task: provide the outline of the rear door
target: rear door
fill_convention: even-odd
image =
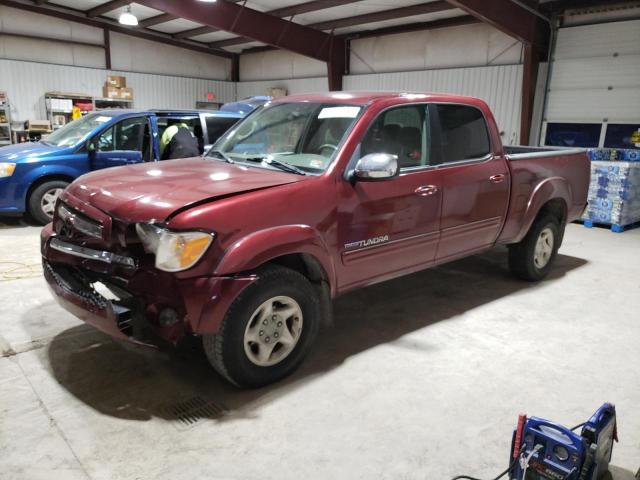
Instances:
[[[441,239],[437,254],[437,261],[445,261],[487,248],[494,244],[502,226],[508,205],[510,190],[509,170],[504,155],[493,152],[486,120],[480,109],[469,105],[451,104],[433,104],[430,108],[432,119],[434,123],[434,144],[438,150],[442,193]]]
[[[339,183],[338,220],[338,248],[341,254],[340,275],[341,289],[349,289],[424,268],[434,262],[439,235],[441,197],[439,172],[431,163],[431,145],[427,104],[395,106],[380,113],[370,126],[354,156],[353,163],[363,156],[373,153],[390,153],[398,156],[400,175],[392,179],[378,182],[353,182],[343,181]]]
[[[99,169],[153,160],[153,153],[151,131],[151,125],[147,116],[127,118],[117,122],[100,133],[92,140],[89,152],[92,168]]]

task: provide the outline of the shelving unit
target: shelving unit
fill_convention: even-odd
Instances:
[[[8,145],[12,143],[11,138],[12,133],[11,130],[10,105],[7,97],[6,92],[0,92],[0,146]]]
[[[132,100],[102,98],[78,93],[54,92],[45,92],[45,102],[47,113],[47,117],[51,123],[53,130],[57,129],[72,121],[72,111],[74,107],[78,107],[83,116],[90,112],[108,109],[127,108],[132,108],[133,103]]]

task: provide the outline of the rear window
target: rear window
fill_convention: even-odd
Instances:
[[[206,116],[205,119],[207,130],[209,143],[213,144],[217,141],[219,137],[223,134],[236,123],[237,123],[239,119],[235,118],[218,117],[210,116]]]
[[[445,163],[480,158],[490,154],[490,140],[485,120],[480,110],[471,106],[439,104],[437,108],[441,129],[442,162]]]
[[[579,123],[547,123],[545,145],[549,146],[572,147],[582,147],[591,148],[598,147],[601,131],[601,124]]]

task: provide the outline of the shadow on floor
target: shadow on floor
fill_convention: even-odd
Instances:
[[[338,299],[335,304],[335,327],[322,330],[312,353],[294,375],[274,385],[256,390],[238,390],[221,379],[208,364],[200,349],[184,347],[168,352],[149,349],[115,341],[86,325],[75,327],[56,336],[47,348],[48,357],[42,359],[57,381],[81,401],[104,414],[123,419],[148,420],[155,416],[175,421],[166,407],[189,398],[198,397],[225,407],[229,414],[222,417],[221,421],[251,417],[256,406],[266,403],[339,366],[350,357],[375,346],[395,341],[404,335],[445,320],[519,291],[539,288],[536,284],[514,280],[507,271],[505,251],[497,250],[350,293]],[[582,259],[560,255],[547,282],[551,282],[588,262]],[[430,346],[400,341],[399,346],[428,352]]]
[[[28,215],[20,216],[0,216],[0,229],[17,228],[40,226],[32,219]]]

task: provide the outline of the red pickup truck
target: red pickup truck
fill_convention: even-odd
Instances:
[[[293,372],[310,349],[322,322],[331,318],[331,299],[345,292],[478,253],[499,245],[509,245],[509,264],[516,277],[531,281],[541,280],[548,272],[562,242],[565,224],[580,217],[587,203],[589,164],[585,151],[503,146],[494,118],[484,102],[476,98],[431,94],[340,92],[289,97],[273,101],[238,123],[204,157],[120,167],[89,173],[74,181],[59,198],[53,222],[44,228],[41,241],[45,278],[62,306],[90,324],[118,338],[142,342],[146,331],[174,344],[186,335],[200,335],[207,357],[219,373],[238,386],[253,387],[271,383]]]

